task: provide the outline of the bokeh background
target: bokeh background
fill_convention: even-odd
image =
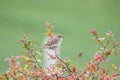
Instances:
[[[62,57],[68,56],[71,59],[72,63],[75,63],[78,55],[81,51],[83,52],[83,56],[81,58],[77,63],[81,69],[85,67],[87,64],[93,57],[97,49],[97,46],[95,42],[96,41],[89,39],[93,36],[89,33],[90,29],[96,28],[99,34],[103,37],[105,32],[109,29],[113,31],[116,35],[116,39],[120,40],[120,0],[0,0],[0,73],[2,73],[6,71],[8,67],[8,63],[4,61],[4,58],[11,56],[18,55],[20,55],[22,49],[20,44],[18,44],[18,41],[23,38],[23,36],[26,32],[30,32],[30,38],[32,41],[36,41],[40,42],[40,47],[43,40],[46,27],[45,26],[45,22],[49,21],[52,25],[56,26],[54,28],[57,33],[61,33],[64,37],[64,39],[61,48],[61,53]],[[116,58],[113,54],[112,57],[113,58],[110,63],[105,63],[106,67],[110,67],[112,63],[114,63],[118,66],[120,67],[120,55]]]

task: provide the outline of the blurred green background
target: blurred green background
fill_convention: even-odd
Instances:
[[[45,22],[49,22],[55,26],[55,31],[62,34],[64,38],[62,45],[61,52],[62,57],[68,56],[72,61],[73,64],[77,57],[77,56],[81,51],[83,52],[83,56],[82,57],[77,64],[78,64],[81,69],[86,66],[86,65],[93,57],[97,49],[97,46],[94,40],[89,40],[92,36],[89,31],[91,29],[96,28],[101,37],[105,35],[104,34],[108,29],[112,30],[116,35],[117,33],[116,37],[119,41],[120,39],[120,0],[0,0],[0,73],[2,73],[7,70],[8,66],[8,63],[4,61],[4,58],[14,55],[20,55],[21,49],[22,51],[21,45],[18,44],[18,41],[23,38],[23,36],[26,32],[30,32],[30,39],[34,41],[42,42],[44,37],[44,33],[46,28],[45,26]],[[116,57],[112,55],[112,59],[110,63],[105,63],[106,67],[110,67],[112,63],[114,63],[118,66],[120,67],[120,55]]]

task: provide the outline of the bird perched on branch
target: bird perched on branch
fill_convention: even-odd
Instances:
[[[57,56],[61,55],[59,54],[60,50],[60,47],[63,39],[62,35],[58,34],[56,34],[52,37],[48,37],[46,41],[46,42],[43,47],[45,49],[44,53],[45,52],[44,56],[45,54],[44,60],[45,58],[45,68],[50,67],[50,65],[54,65],[57,64],[57,60],[55,59],[57,54]],[[53,58],[54,56],[54,60]]]

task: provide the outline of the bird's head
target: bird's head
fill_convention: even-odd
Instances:
[[[57,34],[56,37],[58,38],[62,38],[64,37],[60,34]]]

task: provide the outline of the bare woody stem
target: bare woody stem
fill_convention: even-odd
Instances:
[[[61,58],[56,55],[57,60],[58,59],[66,66],[67,70],[69,73],[72,72],[67,63],[64,62]]]
[[[72,71],[69,67],[67,63],[64,62],[61,58],[56,55],[57,60],[58,59],[66,66],[68,73],[72,73]],[[77,80],[79,80],[78,76],[76,79]]]

